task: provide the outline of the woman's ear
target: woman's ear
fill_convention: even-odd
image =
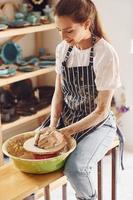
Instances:
[[[85,21],[84,25],[85,29],[89,30],[87,29],[89,29],[91,24],[91,20],[89,18],[87,21]]]

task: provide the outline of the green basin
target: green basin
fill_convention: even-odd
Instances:
[[[52,172],[57,170],[63,167],[66,159],[70,154],[76,147],[76,142],[74,138],[72,138],[68,139],[68,150],[55,157],[44,159],[33,159],[30,154],[30,159],[29,157],[27,158],[23,156],[27,154],[27,152],[23,149],[23,145],[26,140],[34,136],[34,133],[32,132],[25,132],[27,133],[20,134],[9,139],[5,141],[2,147],[3,153],[10,157],[13,161],[16,167],[22,171],[24,172],[36,174],[42,174]]]

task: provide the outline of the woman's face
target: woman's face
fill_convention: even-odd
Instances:
[[[72,44],[70,45],[75,45],[80,43],[86,36],[87,34],[88,36],[89,29],[86,25],[85,23],[76,23],[72,21],[70,17],[64,16],[60,16],[62,17],[55,16],[55,20],[56,26],[61,36],[62,40],[65,40],[66,42]]]

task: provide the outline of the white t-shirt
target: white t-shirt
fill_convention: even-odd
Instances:
[[[98,91],[115,89],[121,86],[120,76],[119,69],[119,60],[116,52],[112,46],[112,45],[102,38],[94,45],[94,65],[93,65],[96,78],[95,80],[96,86]],[[67,63],[67,67],[87,66],[89,65],[90,51],[91,48],[81,50],[74,46]],[[69,45],[66,41],[63,41],[57,46],[56,51],[56,72],[60,74],[61,73],[61,69],[62,63],[64,60],[66,53],[68,49]]]

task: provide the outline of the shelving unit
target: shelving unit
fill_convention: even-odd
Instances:
[[[34,26],[31,26],[23,28],[14,28],[5,30],[0,32],[0,39],[7,37],[11,37],[15,36],[28,34],[30,33],[34,33],[38,32],[51,30],[55,29],[55,24],[53,23],[49,24],[43,25]]]
[[[42,47],[43,41],[42,43],[43,35],[42,37],[42,32],[46,31],[53,30],[55,29],[55,25],[53,22],[52,24],[42,25],[29,27],[21,28],[8,29],[0,32],[0,39],[5,38],[11,38],[11,40],[18,40],[20,39],[27,34],[31,33],[35,33],[35,38],[36,50]],[[22,117],[21,117],[17,120],[14,122],[5,124],[1,124],[1,120],[0,123],[0,165],[4,164],[3,163],[2,144],[2,137],[3,131],[6,131],[10,129],[25,123],[27,123],[31,121],[47,115],[50,113],[50,106],[47,107],[39,111],[35,114],[30,116]],[[42,69],[41,69],[31,72],[23,73],[25,72],[17,72],[14,76],[6,78],[0,78],[0,87],[19,81],[24,80],[29,78],[38,77],[40,76],[54,71],[54,66],[50,66],[50,67]],[[36,52],[37,55],[37,50]]]
[[[50,113],[50,106],[47,107],[39,111],[35,114],[30,116],[20,117],[20,119],[16,120],[16,121],[11,123],[3,124],[1,129],[3,130],[1,131],[5,131],[11,128],[13,128],[19,125],[26,123],[28,123],[28,122],[38,118],[42,116],[47,115]]]
[[[24,73],[25,72],[19,72],[17,71],[16,75],[11,77],[5,78],[0,78],[0,87],[5,86],[5,85],[13,83],[19,81],[24,80],[30,78],[31,78],[44,74],[49,73],[53,71],[54,71],[54,67],[52,66],[44,69],[40,69],[32,72],[28,72]]]

